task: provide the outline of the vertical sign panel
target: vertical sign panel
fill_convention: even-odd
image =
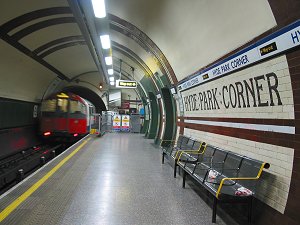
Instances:
[[[113,118],[113,130],[116,131],[120,131],[121,125],[121,116],[117,114],[118,115],[114,115]]]
[[[126,131],[129,132],[130,128],[129,124],[130,118],[130,116],[128,115],[122,115],[122,125],[121,129],[122,131]]]

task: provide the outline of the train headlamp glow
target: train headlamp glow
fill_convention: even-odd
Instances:
[[[44,136],[48,136],[51,135],[51,132],[44,132]]]

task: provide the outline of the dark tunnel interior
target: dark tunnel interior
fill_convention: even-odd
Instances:
[[[99,96],[94,92],[88,89],[88,88],[76,86],[68,86],[70,87],[66,87],[62,90],[65,92],[70,92],[78,95],[86,99],[91,102],[95,106],[96,110],[97,113],[101,113],[103,111],[107,110],[105,105],[103,101],[100,96]]]

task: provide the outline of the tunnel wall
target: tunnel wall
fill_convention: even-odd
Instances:
[[[1,147],[0,152],[0,158],[14,153],[33,146],[37,144],[38,142],[36,135],[37,131],[37,124],[38,120],[37,118],[38,106],[36,103],[21,101],[14,100],[5,98],[0,98],[0,143]]]
[[[299,172],[300,168],[299,155],[300,150],[299,133],[299,95],[300,51],[298,47],[287,53],[279,55],[219,79],[211,81],[197,87],[182,92],[185,116],[178,118],[181,133],[229,150],[271,163],[271,167],[263,173],[262,182],[259,183],[257,196],[258,200],[255,217],[255,224],[299,224],[300,218],[300,191],[299,187],[300,181]],[[208,67],[248,46],[299,19],[300,1],[276,1],[270,0],[269,2],[278,25],[255,38],[250,42],[230,52],[223,57],[204,67]],[[187,97],[195,95],[200,98],[200,92],[203,99],[202,104],[190,105]],[[255,97],[248,92],[248,97],[246,84],[251,85],[252,81]],[[205,104],[204,95],[210,95],[211,100],[207,99]]]

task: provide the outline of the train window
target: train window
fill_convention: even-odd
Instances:
[[[67,112],[68,99],[56,99],[58,100],[57,104],[58,102],[57,106],[58,104],[58,112],[64,112],[62,113]]]
[[[83,103],[76,101],[74,101],[70,100],[70,113],[79,113],[84,114],[88,113],[86,111],[86,107]]]
[[[56,110],[56,99],[49,99],[51,100],[47,100],[43,101],[41,109],[42,112],[55,112]]]

